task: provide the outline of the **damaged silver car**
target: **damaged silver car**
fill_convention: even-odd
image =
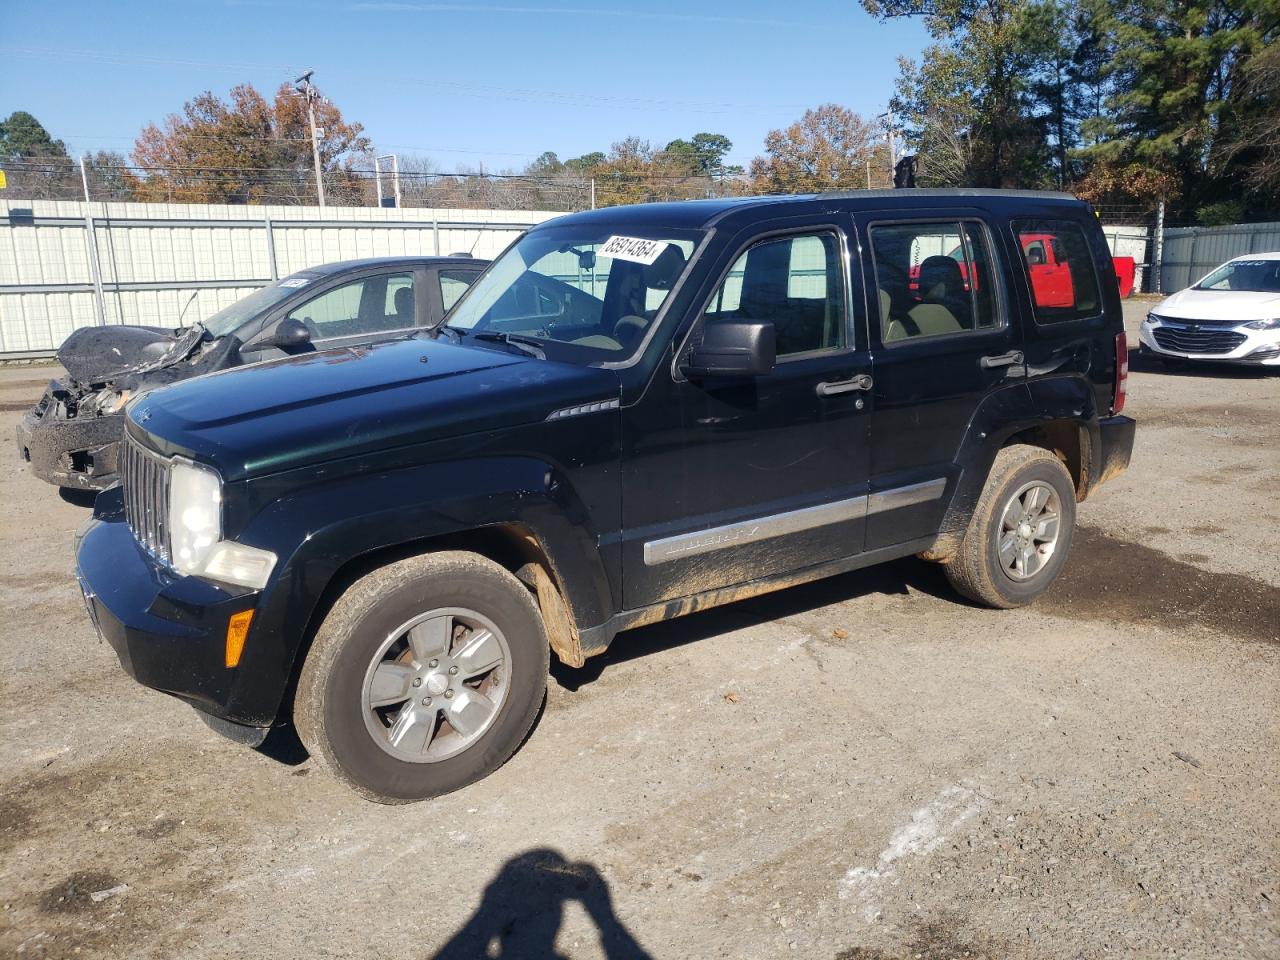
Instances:
[[[24,416],[17,429],[18,451],[37,477],[64,488],[99,491],[117,481],[117,447],[122,435],[124,405],[131,399],[156,387],[228,368],[305,352],[391,339],[435,325],[488,263],[458,254],[450,257],[386,258],[339,262],[304,270],[265,286],[204,320],[178,329],[118,325],[79,329],[66,340],[56,355],[67,377],[51,381],[38,403]]]

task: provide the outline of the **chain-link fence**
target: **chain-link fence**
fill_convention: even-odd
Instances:
[[[370,166],[326,170],[323,174],[325,205],[337,207],[399,206],[409,208],[532,210],[576,211],[617,204],[739,195],[751,192],[748,179],[734,176],[668,176],[610,171],[593,176],[545,176],[472,172],[451,174],[404,169],[392,170]],[[67,159],[7,161],[3,166],[10,184],[4,196],[25,199],[168,203],[215,203],[302,206],[319,205],[314,170],[278,168],[251,169],[188,166],[159,169],[85,158],[79,162]]]

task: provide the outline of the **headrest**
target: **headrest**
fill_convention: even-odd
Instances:
[[[645,266],[643,275],[645,288],[660,290],[671,290],[685,266],[685,258],[681,249],[673,244],[668,244],[652,265]]]
[[[960,265],[949,256],[930,256],[922,262],[919,277],[919,291],[922,299],[941,299],[963,295],[964,283]]]
[[[394,307],[397,315],[403,315],[412,314],[414,310],[414,292],[412,287],[400,287],[394,291]]]

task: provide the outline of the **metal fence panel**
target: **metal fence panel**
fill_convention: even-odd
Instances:
[[[169,326],[201,320],[271,280],[327,261],[371,257],[466,252],[486,259],[499,253],[522,229],[560,214],[542,211],[203,205],[0,200],[0,357],[55,350],[75,328],[103,323]]]
[[[1150,237],[1151,231],[1144,227],[1131,225],[1116,226],[1103,224],[1103,231],[1113,256],[1132,257],[1135,261],[1135,272],[1134,291],[1143,291],[1149,267]]]
[[[1241,224],[1215,227],[1172,228],[1165,230],[1161,268],[1161,291],[1171,293],[1185,288],[1196,282],[1225,261],[1251,253],[1280,252],[1280,223]]]

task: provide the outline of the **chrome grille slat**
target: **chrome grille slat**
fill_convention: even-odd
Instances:
[[[126,516],[133,535],[144,550],[166,563],[170,560],[170,545],[167,524],[169,497],[169,463],[147,450],[126,434],[120,472],[123,487]]]
[[[1229,353],[1246,341],[1246,335],[1233,331],[1203,327],[1197,331],[1176,327],[1162,326],[1154,328],[1152,332],[1157,344],[1163,348],[1186,353]]]

